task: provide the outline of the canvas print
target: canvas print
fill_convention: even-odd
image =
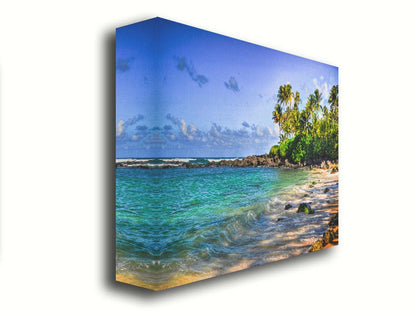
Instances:
[[[338,68],[333,66],[159,18],[154,18],[116,29],[116,118],[115,122],[116,152],[116,281],[154,290],[162,290],[328,248],[338,244]]]

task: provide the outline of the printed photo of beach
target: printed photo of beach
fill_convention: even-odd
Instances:
[[[159,18],[155,18],[118,28],[116,32],[116,160],[116,281],[154,290],[162,290],[245,269],[338,245],[338,68],[333,66]]]

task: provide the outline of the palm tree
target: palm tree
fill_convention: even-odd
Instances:
[[[308,100],[309,104],[309,108],[312,114],[312,120],[313,128],[316,129],[317,119],[317,117],[319,113],[322,109],[321,103],[322,101],[322,94],[318,92],[320,91],[317,89],[316,88],[313,94],[309,95]]]
[[[280,85],[277,97],[278,101],[279,104],[283,104],[285,109],[287,110],[288,108],[291,109],[292,103],[293,97],[294,99],[294,94],[292,91],[292,86],[288,83],[284,85]]]
[[[338,121],[338,106],[339,102],[338,95],[338,85],[334,85],[331,89],[330,94],[328,101],[330,104],[330,110],[334,117],[334,119],[337,123]]]
[[[330,123],[330,113],[327,107],[325,106],[323,106],[323,117],[321,125],[322,127],[321,131],[324,136],[328,136],[327,135],[329,131]]]
[[[320,91],[317,89],[316,88],[312,96],[313,102],[313,110],[317,112],[318,114],[322,109],[321,103],[322,101],[322,94],[318,92]]]
[[[284,131],[282,135],[281,135],[283,139],[291,135],[292,131],[293,131],[293,127],[291,119],[291,112],[294,98],[294,94],[292,91],[292,86],[288,83],[280,86],[277,96],[277,103],[276,108],[279,104],[281,111],[281,113],[276,112],[276,116],[278,115],[280,116],[279,123],[279,128]]]
[[[300,94],[297,90],[296,93],[294,96],[294,109],[297,110],[298,110],[299,107],[301,103]]]
[[[310,122],[312,116],[313,106],[312,102],[311,95],[310,95],[307,102],[304,110],[303,110],[301,114],[302,116],[302,122],[304,126],[304,128],[303,128],[306,134],[310,134],[310,132],[312,129],[312,122]]]
[[[300,94],[297,90],[293,98],[293,108],[290,112],[289,114],[290,130],[293,135],[295,135],[299,134],[301,130],[300,125],[300,116],[299,107],[301,103]]]
[[[308,134],[308,126],[309,116],[307,110],[305,109],[300,112],[299,119],[299,129],[300,133],[303,133]]]
[[[274,122],[275,123],[279,125],[279,132],[281,131],[281,127],[283,112],[281,105],[278,102],[275,107],[275,110],[272,112],[273,116],[272,118]],[[280,132],[279,135],[280,137]]]
[[[283,142],[288,139],[292,139],[292,143],[296,144],[295,156],[292,155],[292,160],[310,158],[323,157],[338,158],[338,86],[332,87],[328,101],[330,106],[323,105],[323,97],[317,88],[308,96],[305,107],[300,109],[301,101],[299,92],[293,92],[290,84],[286,84],[279,87],[275,109],[273,112],[273,121],[279,125],[280,146],[284,146]],[[299,136],[300,141],[291,138]]]
[[[275,123],[280,124],[282,116],[282,108],[280,104],[278,102],[275,107],[275,109],[272,114],[273,114],[273,116],[272,118]]]

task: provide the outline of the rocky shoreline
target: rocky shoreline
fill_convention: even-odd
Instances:
[[[320,238],[314,242],[308,252],[313,252],[328,248],[333,246],[338,245],[338,212],[334,214],[333,214],[330,219],[328,224],[329,226],[328,230],[323,233],[322,238]]]
[[[284,211],[290,211],[305,215],[313,215],[316,213],[328,212],[329,216],[325,231],[318,237],[313,240],[308,247],[307,252],[313,252],[317,251],[338,245],[338,234],[339,230],[338,221],[338,175],[337,175],[330,181],[320,182],[312,181],[312,183],[305,187],[310,188],[312,193],[314,193],[320,200],[317,201],[311,200],[309,194],[306,199],[310,199],[305,201],[303,199],[287,201],[284,206]],[[275,220],[279,222],[286,219],[280,217]],[[330,173],[329,169],[321,172]]]
[[[229,167],[272,167],[295,168],[293,169],[307,167],[311,168],[329,169],[334,172],[338,172],[338,163],[330,160],[321,159],[309,160],[295,164],[291,163],[286,159],[281,159],[276,156],[270,156],[267,154],[262,155],[253,155],[239,159],[229,160],[225,159],[218,161],[211,161],[205,164],[197,164],[188,162],[184,163],[180,161],[173,161],[166,165],[162,165],[157,167],[153,167],[142,164],[133,160],[128,160],[116,163],[116,168],[130,168],[149,169],[156,168],[160,169],[179,168],[195,168],[218,167],[228,166]]]
[[[277,261],[310,252],[328,248],[338,244],[338,172],[332,173],[331,167],[337,167],[336,163],[329,164],[325,161],[326,170],[314,169],[307,173],[307,178],[296,187],[296,192],[286,192],[275,201],[271,202],[269,213],[264,214],[268,221],[265,230],[271,234],[266,236],[255,247],[251,247],[253,254],[257,251],[269,253],[264,263]],[[201,274],[181,273],[166,282],[159,284],[150,284],[137,276],[126,271],[121,270],[116,273],[117,281],[144,287],[155,287],[159,290],[224,274],[224,270],[218,271],[214,270],[206,271],[201,271]],[[258,261],[244,260],[228,268],[226,272],[233,272],[251,267],[258,264]],[[320,165],[310,165],[314,168],[320,168]],[[231,163],[235,160],[228,160],[224,163]],[[176,162],[172,158],[169,162]],[[217,160],[218,166],[221,162]],[[293,170],[294,175],[297,170]],[[292,223],[296,226],[291,227]]]

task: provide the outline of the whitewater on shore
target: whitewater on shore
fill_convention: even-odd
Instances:
[[[116,159],[116,165],[122,165],[128,168],[133,168],[138,166],[151,168],[172,167],[177,167],[182,166],[186,164],[200,165],[204,165],[208,164],[212,162],[216,163],[222,160],[231,160],[242,159],[235,157],[228,158],[120,158]]]
[[[279,260],[306,253],[314,242],[327,230],[330,214],[338,211],[338,173],[320,169],[248,168],[219,167],[215,168],[178,168],[147,170],[135,168],[116,168],[116,277],[118,281],[157,290],[161,290]],[[315,210],[313,214],[297,213],[297,206],[302,203],[308,203]],[[169,161],[192,161],[196,159],[189,158],[185,160],[169,159]]]

